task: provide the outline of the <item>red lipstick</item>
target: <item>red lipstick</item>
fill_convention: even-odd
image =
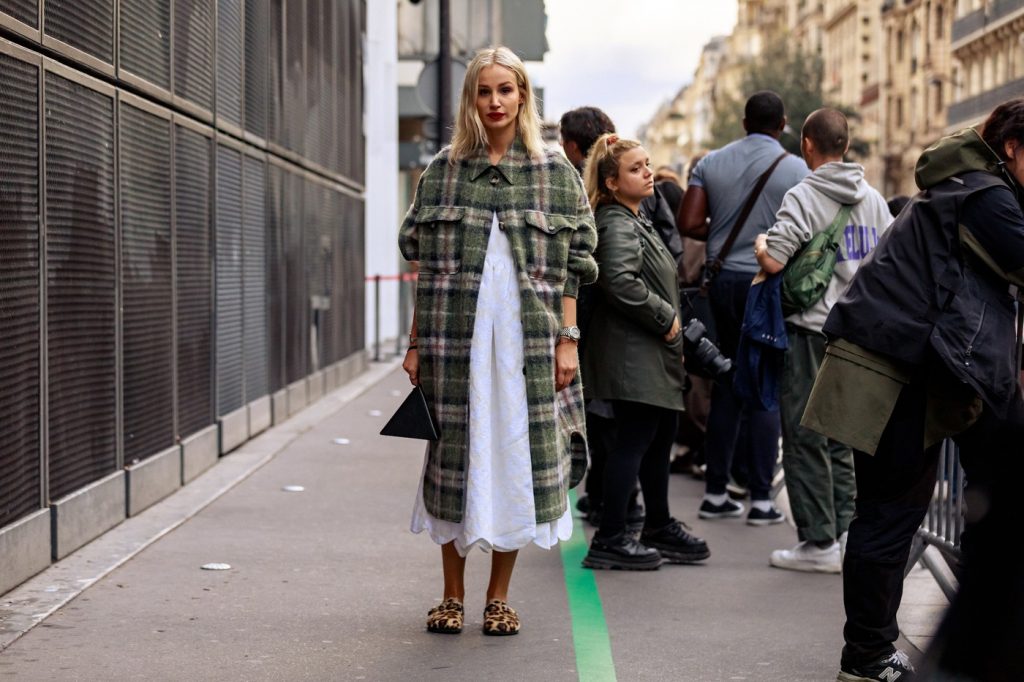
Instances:
[[[505,117],[505,114],[501,112],[492,112],[487,114],[488,118],[492,120],[496,121],[500,120]]]

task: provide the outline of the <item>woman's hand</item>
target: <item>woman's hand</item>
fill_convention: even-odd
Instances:
[[[576,374],[579,366],[579,362],[576,343],[571,341],[564,341],[560,342],[556,342],[555,351],[555,382],[556,392],[560,391],[569,386]]]
[[[408,374],[411,384],[415,386],[420,386],[418,370],[418,349],[414,347],[410,347],[407,351],[402,367],[404,371]]]
[[[675,340],[681,332],[682,330],[681,324],[678,315],[673,320],[670,330],[664,335],[665,342],[671,342]]]

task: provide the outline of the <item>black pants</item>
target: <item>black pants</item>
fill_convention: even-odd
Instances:
[[[957,439],[967,482],[966,494],[967,524],[961,543],[963,563],[959,589],[932,643],[922,675],[923,679],[930,679],[937,666],[945,673],[962,674],[969,678],[991,682],[1019,680],[1024,669],[1024,566],[1021,562],[1019,546],[1021,510],[1020,503],[1020,486],[1024,478],[1024,408],[1019,400],[1007,420],[1002,420],[986,415],[971,429]]]
[[[585,488],[592,510],[603,506],[605,466],[608,458],[608,452],[612,449],[615,429],[615,421],[611,419],[587,412],[586,417],[587,438],[590,457],[590,467],[587,474]]]
[[[717,379],[712,390],[705,445],[705,454],[707,463],[706,492],[715,495],[724,493],[735,458],[747,458],[747,479],[752,500],[769,500],[774,467],[778,458],[781,427],[779,411],[753,409],[738,397],[733,388],[733,374]],[[711,307],[717,331],[720,350],[731,359],[736,358],[747,295],[753,274],[723,271],[713,281],[710,296]]]
[[[627,508],[638,475],[646,509],[645,525],[650,528],[662,527],[669,522],[668,493],[670,454],[677,424],[678,413],[674,410],[628,401],[614,401],[615,429],[614,445],[605,462],[603,515],[598,535],[607,539],[624,531]]]
[[[962,538],[965,566],[960,591],[940,629],[930,654],[931,661],[947,670],[969,673],[973,679],[996,680],[1017,678],[1012,671],[1024,670],[1024,572],[1013,548],[1019,516],[1019,488],[1024,472],[1021,449],[1024,442],[1024,420],[1019,402],[1009,420],[998,419],[987,408],[975,424],[956,438],[967,481],[968,522]],[[846,620],[843,662],[854,665],[870,662],[891,653],[898,634],[896,615],[902,597],[904,573],[914,535],[924,518],[935,486],[939,446],[922,449],[926,395],[920,381],[905,386],[874,457],[855,450],[857,488],[856,515],[850,527],[843,573]]]

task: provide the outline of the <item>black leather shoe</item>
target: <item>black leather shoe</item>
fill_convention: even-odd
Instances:
[[[587,555],[582,562],[583,567],[598,569],[643,570],[655,570],[662,564],[662,557],[658,550],[645,546],[628,534],[624,532],[609,538],[594,537]]]
[[[686,525],[672,518],[667,525],[657,529],[644,529],[641,535],[641,540],[645,546],[656,548],[669,563],[693,563],[705,560],[710,556],[709,548],[704,540],[689,533]]]

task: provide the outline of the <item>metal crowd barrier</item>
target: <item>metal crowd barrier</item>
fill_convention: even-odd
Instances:
[[[907,574],[919,560],[932,574],[948,599],[952,600],[958,586],[956,577],[961,557],[960,541],[964,526],[964,472],[959,462],[958,449],[953,441],[947,440],[941,445],[935,491],[924,521],[915,536],[907,566]]]
[[[385,275],[375,274],[366,278],[367,282],[372,282],[374,295],[374,350],[373,361],[378,362],[382,360],[381,313],[381,283],[389,281],[397,282],[399,288],[398,293],[398,333],[395,339],[395,355],[400,355],[404,348],[411,320],[414,286],[417,276],[415,272],[408,272],[395,275]]]

